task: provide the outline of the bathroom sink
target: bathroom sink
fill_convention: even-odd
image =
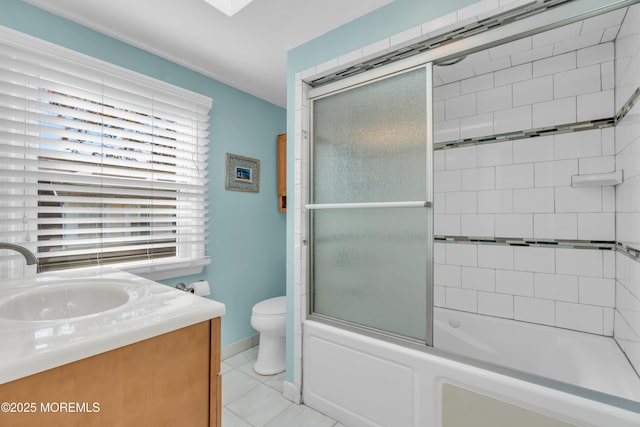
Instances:
[[[0,318],[11,320],[28,321],[44,321],[75,318],[101,313],[124,305],[135,295],[131,295],[126,286],[121,282],[113,280],[83,280],[72,282],[64,282],[42,286],[14,295],[0,304]]]

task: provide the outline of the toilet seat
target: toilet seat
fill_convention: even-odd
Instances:
[[[252,315],[261,317],[265,317],[269,318],[274,317],[279,317],[286,316],[286,296],[277,297],[265,300],[255,304],[252,310]]]

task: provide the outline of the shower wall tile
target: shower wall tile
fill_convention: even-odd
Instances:
[[[582,121],[597,120],[606,117],[612,117],[615,115],[614,106],[614,92],[612,89],[578,96],[577,99],[577,120]]]
[[[478,167],[505,165],[512,163],[512,154],[513,150],[511,141],[504,141],[506,142],[487,144],[477,146],[477,159]]]
[[[554,159],[554,136],[548,136],[529,139],[513,140],[513,163],[522,163],[550,161]],[[538,174],[536,171],[536,181],[538,178]]]
[[[533,48],[556,43],[568,39],[577,37],[580,35],[582,24],[579,22],[564,26],[541,33],[533,36]]]
[[[482,136],[494,134],[494,120],[492,114],[481,114],[475,116],[460,118],[460,139],[472,138]]]
[[[460,220],[460,215],[454,215],[446,214],[448,215],[434,214],[434,234],[437,235],[451,236],[454,235],[461,235]]]
[[[556,302],[556,326],[564,328],[599,334],[604,334],[604,319],[603,308],[584,304],[575,304],[563,302]]]
[[[495,189],[495,168],[491,167],[487,167],[485,168],[480,168],[466,169],[461,171],[461,183],[462,191],[469,191],[490,190]]]
[[[615,50],[613,42],[608,43],[604,43],[593,46],[577,51],[577,66],[581,67],[608,62],[614,60]]]
[[[580,213],[578,216],[578,239],[585,240],[609,240],[611,235],[615,235],[615,213]]]
[[[532,78],[532,62],[527,62],[510,68],[505,70],[497,71],[494,75],[494,82],[496,87],[500,86],[528,80]]]
[[[511,85],[507,85],[480,91],[477,94],[477,110],[479,114],[484,113],[508,109],[512,107],[513,94]]]
[[[577,214],[534,214],[534,237],[541,239],[565,239],[574,240],[578,238],[578,219]]]
[[[550,75],[561,72],[574,69],[577,67],[577,52],[570,52],[561,55],[553,56],[535,61],[532,64],[532,73],[533,77],[536,77]]]
[[[472,93],[488,89],[492,89],[494,86],[494,78],[493,74],[485,74],[483,75],[463,80],[459,82],[460,86],[460,94],[466,94]]]
[[[445,291],[445,299],[447,308],[470,312],[477,312],[477,291],[472,290],[447,287]]]
[[[489,292],[478,292],[478,313],[481,314],[504,318],[513,319],[514,315],[514,297],[511,295],[501,294]]]
[[[462,235],[480,237],[494,234],[494,216],[489,214],[476,214],[472,215],[461,215],[461,231]]]
[[[527,322],[553,326],[555,326],[555,302],[551,300],[547,300],[520,296],[514,296],[514,319]]]
[[[578,288],[578,277],[576,276],[553,274],[534,273],[535,298],[550,299],[558,301],[577,302],[579,293]]]
[[[525,129],[529,129],[533,127],[532,114],[532,106],[528,105],[494,112],[494,129],[496,134],[506,133]],[[436,123],[435,128],[439,127]]]
[[[434,282],[440,286],[455,287],[461,287],[461,267],[459,266],[440,264],[434,264]]]
[[[609,61],[601,64],[602,88],[604,90],[615,89],[615,74],[614,61]],[[615,103],[614,108],[615,110]]]
[[[554,192],[553,188],[530,188],[528,189],[514,189],[514,213],[554,213]]]
[[[632,94],[640,85],[640,53],[638,47],[640,44],[640,5],[636,4],[628,8],[628,11],[615,42],[615,69],[616,111],[627,101]]]
[[[463,117],[472,116],[476,114],[476,93],[471,93],[471,94],[450,98],[445,101],[445,120],[451,120]]]
[[[445,211],[448,214],[473,213],[477,212],[477,196],[475,192],[455,192],[451,193],[446,193],[445,206],[446,206]]]
[[[579,277],[579,302],[583,304],[600,305],[611,308],[615,307],[615,280],[607,278]]]
[[[513,269],[514,261],[514,249],[512,246],[492,245],[478,245],[478,267],[501,269]]]
[[[478,213],[513,213],[513,190],[509,189],[505,190],[478,191]]]
[[[514,247],[514,269],[523,271],[538,272],[542,272],[555,273],[555,255],[554,250],[549,250],[548,248],[538,247]]]
[[[477,158],[476,154],[477,150],[477,146],[469,146],[445,151],[445,166],[447,170],[456,169],[460,169],[475,168],[477,165]]]
[[[576,122],[577,113],[576,112],[576,101],[575,97],[570,97],[566,98],[551,101],[533,104],[533,113],[532,124],[533,128],[552,126]]]
[[[603,277],[603,261],[601,251],[594,250],[570,249],[559,248],[555,250],[556,266],[556,272],[559,274],[569,274],[593,277]]]
[[[440,105],[436,109],[438,114],[434,115],[435,142],[441,142],[465,138],[504,133],[519,130],[571,123],[581,120],[608,118],[614,116],[613,67],[614,42],[603,43],[588,41],[594,33],[583,34],[579,24],[530,37],[470,55],[460,63],[447,67],[436,67],[435,72],[439,80],[446,79],[449,84],[434,88],[435,101],[444,102],[445,113],[443,118]],[[533,56],[526,62],[513,61],[513,56],[522,54],[510,51],[512,46],[535,46],[537,43],[553,43],[555,47],[544,55]],[[569,42],[553,38],[556,33],[568,37],[579,37]],[[464,75],[464,70],[473,70],[469,78],[455,81],[456,76]],[[458,132],[453,128],[456,124],[453,120],[461,119]],[[582,48],[586,40],[595,45]]]
[[[534,186],[534,167],[532,163],[527,164],[496,166],[496,189],[529,188]],[[448,151],[456,151],[454,149]]]
[[[572,159],[568,160],[559,160],[547,162],[535,163],[535,187],[552,187],[571,186],[571,176],[578,174],[579,169],[578,166],[579,164],[577,159]]]
[[[601,87],[600,64],[590,65],[590,66],[554,74],[554,94],[555,98],[563,98],[595,92],[599,91]]]
[[[514,238],[524,238],[533,237],[533,214],[495,214],[495,237]]]
[[[598,157],[584,158],[579,160],[579,174],[587,174],[606,173],[615,172],[616,166],[615,156],[604,156],[602,157]]]
[[[638,101],[622,120],[617,123],[615,130],[615,159],[616,167],[623,170],[624,182],[616,186],[615,203],[615,223],[616,239],[640,250],[640,166],[640,103]],[[615,258],[616,295],[615,306],[614,337],[637,371],[640,371],[640,262],[618,252]],[[640,3],[629,8],[615,43],[615,96],[616,108],[621,107],[640,86]]]
[[[611,265],[605,266],[615,258],[615,253],[607,250],[549,248],[457,243],[437,243],[443,246],[446,254],[442,263],[436,263],[434,279],[436,286],[444,288],[444,298],[439,298],[442,307],[554,326],[604,335],[612,335],[616,290],[614,278],[605,276],[611,275]],[[640,293],[640,268],[633,272],[636,282],[633,286]],[[639,317],[631,309],[626,309],[626,315]]]
[[[460,244],[457,248],[450,244],[445,244],[446,264],[451,265],[469,266],[476,267],[478,258],[477,253],[477,245],[473,244]]]
[[[513,85],[513,104],[516,106],[531,104],[553,100],[554,98],[554,82],[552,76],[546,76],[538,78],[527,80]]]
[[[602,191],[600,187],[585,187],[581,188],[565,187],[555,187],[555,200],[556,212],[562,213],[563,212],[602,212]],[[612,238],[608,240],[614,240]]]
[[[506,270],[496,270],[496,292],[506,294],[524,296],[534,296],[534,272],[529,272]]]
[[[461,270],[461,280],[462,288],[479,290],[491,292],[495,292],[495,270],[486,268],[462,267]]]
[[[434,285],[434,305],[438,307],[442,307],[446,305],[446,289],[444,286],[440,286],[436,285],[435,287]]]

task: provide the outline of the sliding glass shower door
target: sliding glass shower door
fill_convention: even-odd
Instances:
[[[356,328],[431,345],[432,289],[432,222],[430,202],[432,193],[430,124],[431,108],[431,68],[429,64],[316,97],[311,99],[311,162],[310,203],[307,207],[310,214],[310,268],[312,316],[339,322]]]

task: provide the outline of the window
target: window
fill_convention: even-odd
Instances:
[[[0,37],[0,241],[23,244],[37,254],[42,272],[102,264],[135,265],[160,264],[170,266],[169,261],[205,265],[204,250],[206,231],[206,184],[208,121],[211,99],[132,72],[8,30],[2,30]]]

